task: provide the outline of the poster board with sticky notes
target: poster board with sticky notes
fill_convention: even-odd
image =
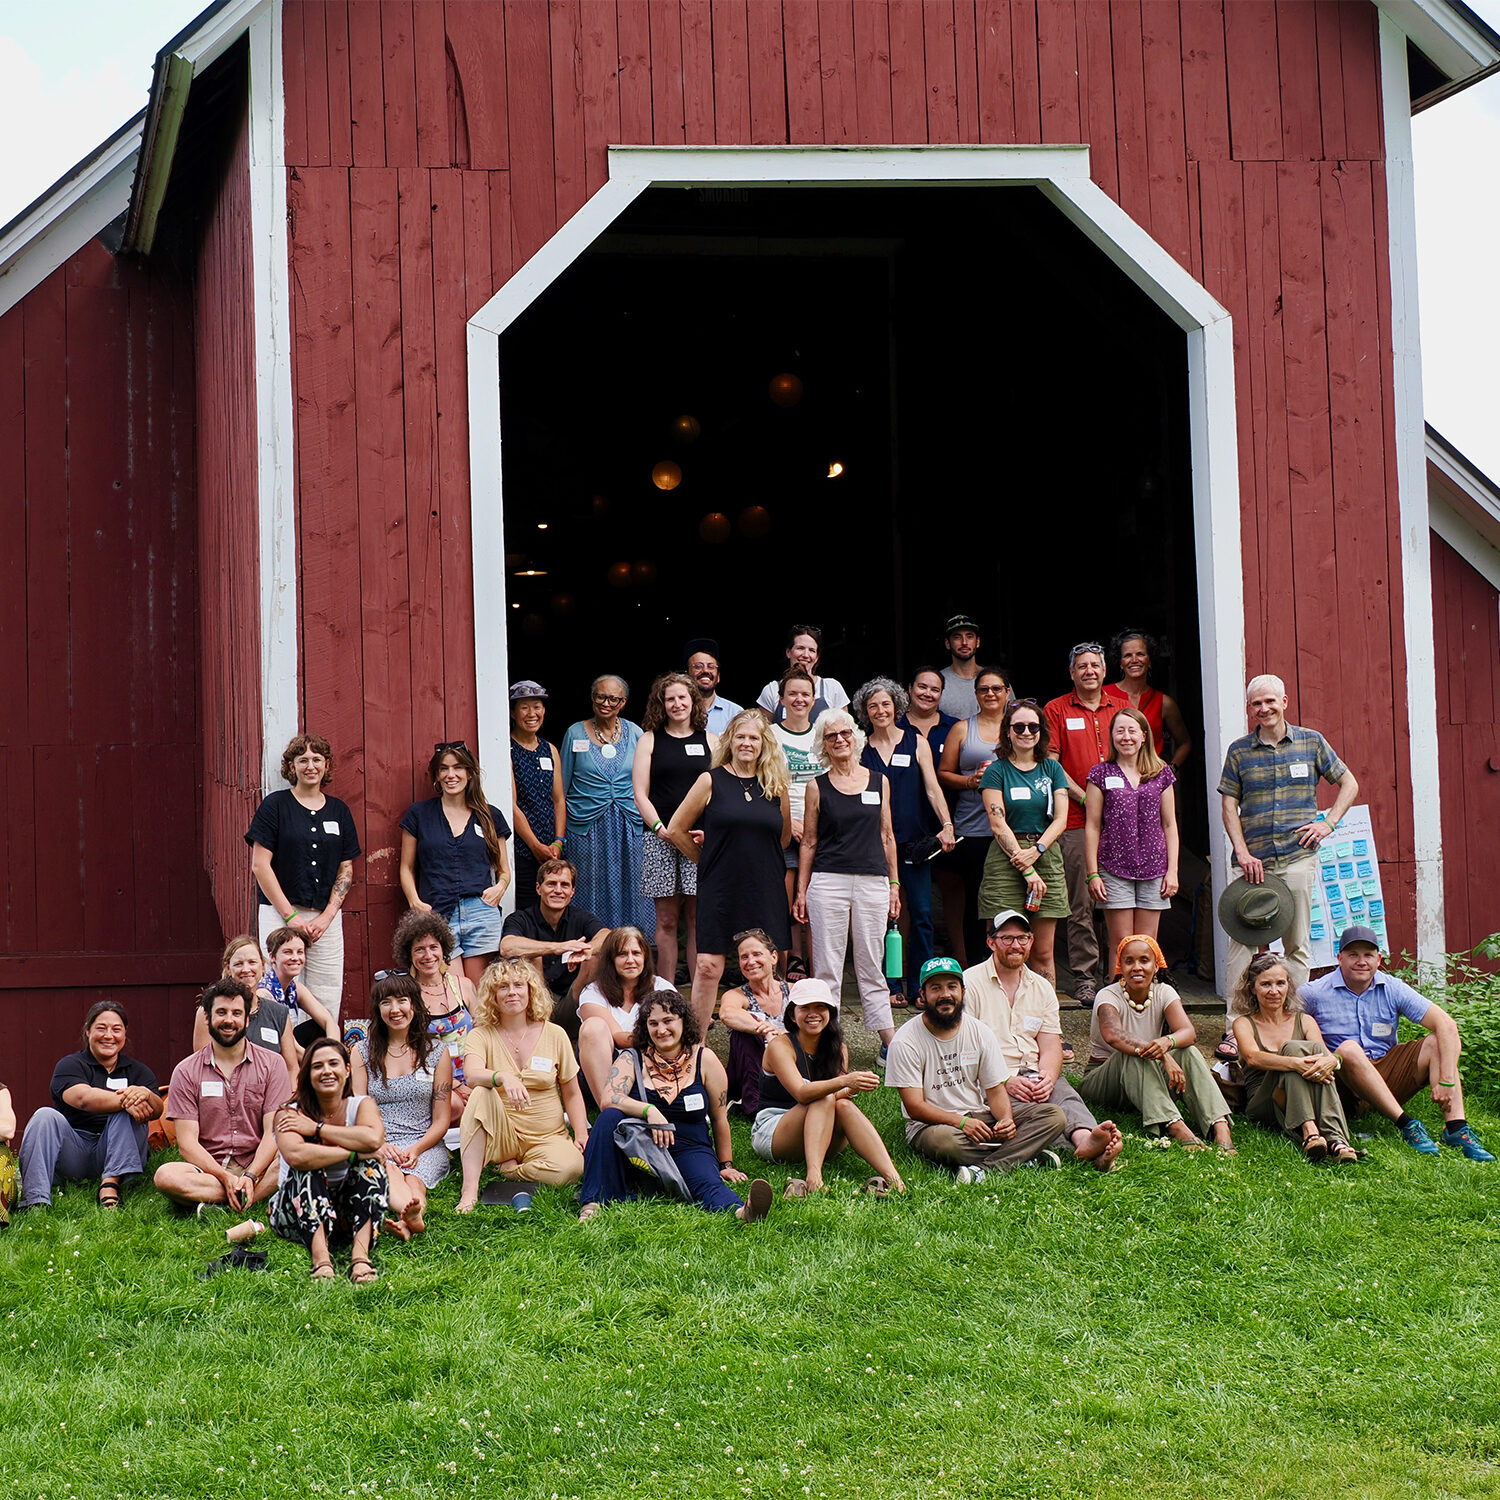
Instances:
[[[1382,952],[1389,952],[1385,908],[1377,849],[1369,805],[1351,807],[1334,833],[1323,842],[1316,855],[1317,868],[1311,906],[1311,966],[1315,970],[1336,964],[1337,937],[1350,925],[1366,925],[1376,932]]]

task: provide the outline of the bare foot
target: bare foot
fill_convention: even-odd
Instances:
[[[1233,1144],[1229,1125],[1226,1119],[1221,1119],[1214,1124],[1212,1131],[1214,1144],[1222,1155],[1233,1156],[1238,1154],[1237,1149]]]
[[[1199,1151],[1208,1149],[1207,1143],[1202,1140],[1179,1118],[1168,1125],[1168,1133],[1172,1140],[1183,1146],[1190,1151]]]
[[[1098,1124],[1090,1131],[1082,1145],[1078,1144],[1075,1136],[1075,1154],[1078,1159],[1091,1162],[1097,1170],[1104,1172],[1111,1171],[1123,1148],[1123,1136],[1113,1121],[1106,1121]]]
[[[600,1212],[600,1203],[592,1202],[583,1205],[579,1214],[579,1223],[585,1223],[593,1219]]]
[[[402,1241],[409,1241],[411,1237],[411,1231],[403,1221],[388,1217],[384,1222],[384,1227],[388,1229]]]
[[[477,1198],[461,1198],[455,1206],[455,1212],[462,1214],[472,1213],[477,1206],[478,1202]]]
[[[409,1199],[401,1215],[402,1222],[411,1234],[419,1234],[425,1232],[425,1223],[423,1218],[421,1203],[414,1197]]]

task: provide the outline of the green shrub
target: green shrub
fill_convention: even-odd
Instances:
[[[1500,1097],[1500,975],[1481,968],[1475,960],[1500,960],[1500,932],[1485,938],[1470,954],[1449,954],[1443,969],[1411,961],[1403,954],[1403,965],[1393,971],[1452,1014],[1459,1027],[1463,1043],[1462,1075],[1466,1091]]]

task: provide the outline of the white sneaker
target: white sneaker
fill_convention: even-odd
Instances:
[[[978,1185],[984,1182],[988,1174],[982,1167],[974,1166],[964,1166],[959,1168],[956,1174],[956,1179],[959,1184],[966,1186]]]
[[[1060,1169],[1061,1161],[1059,1154],[1051,1149],[1044,1149],[1032,1158],[1022,1163],[1021,1167],[1048,1170]]]

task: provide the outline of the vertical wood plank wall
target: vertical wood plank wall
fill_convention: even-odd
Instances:
[[[335,787],[352,805],[366,850],[350,900],[347,1004],[358,1008],[365,974],[384,961],[398,904],[396,818],[423,784],[432,741],[475,734],[463,323],[605,180],[609,143],[1089,142],[1095,179],[1233,313],[1235,331],[1248,665],[1287,679],[1293,719],[1323,729],[1356,770],[1377,822],[1395,946],[1413,942],[1414,888],[1394,450],[1386,217],[1376,11],[1366,0],[856,0],[358,0],[287,0],[284,19],[298,471],[303,723],[330,736],[340,759]]]
[[[91,241],[0,320],[0,637],[0,695],[0,840],[5,882],[0,934],[0,1077],[12,1090],[22,1119],[43,1102],[56,1058],[74,1048],[87,1004],[107,993],[126,1004],[141,1054],[155,1069],[171,1069],[190,1037],[192,994],[217,961],[218,925],[203,868],[194,456],[193,304],[181,271],[168,260],[143,266],[119,260]]]

